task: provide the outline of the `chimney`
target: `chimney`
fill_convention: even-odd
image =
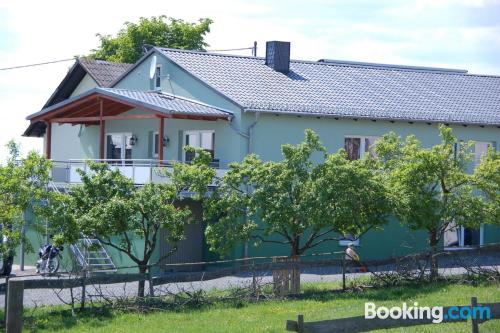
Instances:
[[[287,74],[289,72],[290,56],[290,42],[278,41],[266,41],[266,65],[268,66],[276,71]]]

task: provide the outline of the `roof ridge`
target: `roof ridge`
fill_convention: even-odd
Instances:
[[[321,59],[317,61],[312,60],[292,59],[289,62],[310,64],[324,66],[339,66],[344,67],[367,68],[386,70],[408,71],[413,72],[423,72],[435,74],[441,74],[460,75],[484,77],[500,78],[500,75],[470,73],[465,69],[460,69],[441,67],[424,66],[391,64],[379,63],[363,62],[343,60],[325,59]],[[167,51],[181,53],[185,53],[233,58],[241,58],[257,60],[265,60],[265,57],[258,57],[241,55],[217,53],[208,51],[176,49],[164,47],[155,47],[162,51]]]
[[[254,59],[265,60],[265,57],[261,57],[249,56],[242,55],[228,54],[215,52],[198,50],[190,50],[178,49],[163,47],[159,47],[157,46],[156,48],[163,51],[169,51],[183,53],[189,53],[205,55],[218,56],[226,57],[243,58]]]
[[[432,72],[460,73],[467,73],[468,71],[464,69],[459,69],[440,67],[421,66],[413,65],[402,65],[396,64],[378,63],[368,62],[352,61],[344,60],[324,59],[320,59],[316,62],[322,63],[340,65],[344,65],[360,67],[369,67],[385,69],[391,69],[414,70]]]
[[[109,61],[101,59],[95,59],[83,57],[81,57],[76,59],[80,62],[90,62],[103,64],[116,65],[127,65],[129,66],[134,64],[132,63],[124,63]]]

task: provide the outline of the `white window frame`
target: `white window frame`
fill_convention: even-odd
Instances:
[[[156,137],[159,133],[158,131],[154,131],[152,135],[152,156],[154,157],[158,157],[158,155],[159,149],[158,152],[154,152],[157,150],[158,146],[158,139],[157,141]]]
[[[347,238],[344,237],[349,236],[353,236],[351,235],[342,235],[343,238],[339,240],[339,245],[342,246],[347,246],[351,243],[356,246],[359,246],[360,242],[359,236],[353,240],[351,240]]]
[[[460,238],[459,236],[458,242],[459,242],[458,246],[444,246],[444,249],[448,251],[459,250],[470,249],[474,249],[478,247],[476,246],[464,245],[465,233],[465,227],[461,226],[459,226]],[[484,226],[485,225],[481,224],[479,230],[480,234],[479,235],[479,244],[478,246],[480,247],[484,246]]]
[[[182,147],[184,147],[187,145],[186,142],[186,136],[195,134],[198,135],[198,139],[199,147],[201,147],[201,135],[202,133],[206,133],[215,134],[215,130],[185,130],[187,131],[183,131],[183,140],[182,138],[183,143]],[[182,161],[185,162],[185,153],[183,150],[182,157]],[[214,152],[214,156],[215,154],[215,142],[213,142]]]
[[[154,82],[154,90],[158,91],[161,90],[162,86],[161,88],[162,66],[161,64],[157,64],[155,69]],[[159,85],[156,84],[159,82]]]
[[[359,159],[362,159],[365,155],[366,152],[365,139],[372,139],[376,142],[379,138],[380,140],[380,136],[370,136],[350,135],[345,135],[344,138],[343,144],[343,148],[345,148],[345,139],[351,138],[354,139],[360,139],[360,146],[359,151],[360,149],[360,154]]]

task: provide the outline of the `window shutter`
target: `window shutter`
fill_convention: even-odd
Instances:
[[[153,154],[153,145],[154,135],[152,131],[149,131],[148,134],[148,158],[152,159],[154,157]]]
[[[183,152],[184,154],[183,148],[184,140],[183,135],[184,135],[183,131],[179,131],[178,136],[178,159],[179,161],[183,161]]]
[[[106,149],[107,147],[106,152],[106,159],[111,159],[113,158],[112,153],[113,149],[112,140],[110,135],[107,135],[106,138]]]

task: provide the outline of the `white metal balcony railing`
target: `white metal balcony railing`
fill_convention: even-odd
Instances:
[[[112,169],[119,170],[121,174],[126,176],[133,180],[134,184],[139,185],[150,183],[159,183],[166,182],[168,179],[162,171],[164,168],[171,172],[173,163],[178,163],[178,161],[164,161],[144,159],[129,159],[125,160],[117,159],[106,159],[102,160],[98,159],[87,160],[79,159],[74,159],[66,161],[60,161],[52,160],[53,167],[51,175],[53,183],[61,183],[76,184],[81,183],[81,177],[77,170],[89,171],[89,167],[88,162],[91,161],[95,162],[108,163]],[[215,168],[217,177],[222,177],[227,170],[223,169],[219,169],[219,164],[218,160],[214,160],[210,165]]]

